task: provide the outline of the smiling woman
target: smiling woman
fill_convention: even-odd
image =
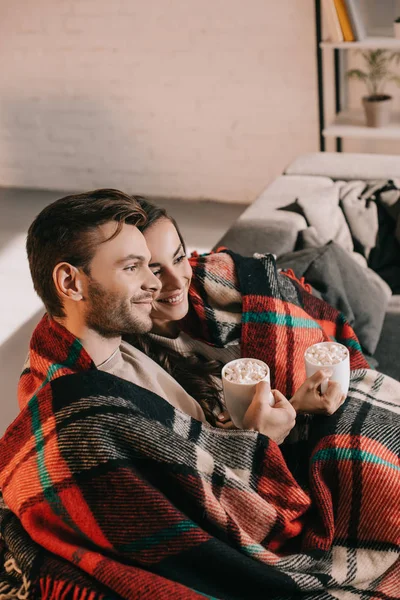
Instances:
[[[153,326],[151,334],[134,334],[127,336],[128,341],[149,356],[161,366],[194,398],[198,401],[203,410],[208,421],[213,425],[224,426],[227,419],[221,400],[222,386],[219,378],[222,366],[221,358],[209,356],[193,351],[180,352],[180,348],[170,347],[165,341],[169,340],[172,345],[178,344],[184,335],[180,330],[179,323],[189,312],[189,302],[188,295],[192,272],[186,253],[186,245],[175,220],[168,215],[166,211],[149,202],[145,198],[134,196],[147,216],[146,224],[137,227],[143,234],[151,254],[150,267],[162,285],[160,293],[153,303],[151,315]]]
[[[162,287],[160,295],[156,298],[151,316],[153,321],[153,332],[168,337],[176,337],[179,332],[178,321],[185,317],[189,309],[188,296],[188,291],[192,275],[192,270],[189,263],[183,241],[178,233],[176,226],[168,218],[161,218],[154,224],[146,228],[144,235],[148,247],[152,249],[150,267],[159,279]]]

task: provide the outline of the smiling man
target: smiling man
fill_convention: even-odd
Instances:
[[[104,189],[62,198],[45,208],[37,217],[28,231],[27,250],[33,283],[47,310],[33,337],[40,335],[50,341],[54,337],[68,333],[75,337],[97,369],[119,377],[153,392],[184,412],[201,421],[206,420],[201,407],[164,369],[143,353],[122,339],[122,335],[148,332],[152,325],[150,314],[152,305],[160,290],[160,282],[149,267],[150,254],[143,236],[136,226],[145,223],[146,216],[135,199],[117,190]],[[23,389],[27,376],[23,376],[20,383]],[[31,358],[35,359],[36,353],[31,351]],[[54,362],[60,362],[59,357],[53,357]],[[20,396],[20,405],[24,403]]]

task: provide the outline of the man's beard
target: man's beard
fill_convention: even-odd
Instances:
[[[139,308],[135,310],[135,302],[148,298],[149,294],[143,293],[132,296],[130,300],[123,298],[116,292],[107,291],[104,287],[93,279],[88,279],[88,308],[85,317],[87,325],[105,338],[109,338],[136,333],[145,333],[151,331],[152,323],[149,312],[148,316]]]

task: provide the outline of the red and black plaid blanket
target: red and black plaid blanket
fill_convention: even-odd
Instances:
[[[223,346],[240,338],[242,356],[262,359],[270,366],[272,386],[290,398],[306,378],[304,362],[304,352],[311,344],[335,339],[349,348],[351,369],[369,368],[355,333],[342,314],[325,302],[309,293],[309,287],[284,274],[278,273],[273,255],[260,255],[256,258],[246,258],[228,251],[191,257],[193,279],[190,291],[191,310],[183,325],[184,329],[193,336],[217,346]]]
[[[318,417],[307,423],[308,458],[293,476],[278,445],[256,432],[219,430],[190,418],[153,393],[97,369],[76,338],[45,315],[32,336],[29,362],[21,377],[19,392],[21,411],[0,442],[0,483],[4,501],[0,506],[0,544],[4,568],[0,575],[0,593],[9,598],[87,599],[112,598],[204,598],[235,599],[254,598],[331,600],[338,598],[394,600],[399,597],[399,459],[400,383],[367,369],[354,370],[348,399],[333,417]]]

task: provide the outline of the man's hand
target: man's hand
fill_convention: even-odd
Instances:
[[[321,395],[320,388],[321,383],[332,374],[329,369],[321,369],[308,378],[295,393],[291,400],[291,404],[295,408],[296,412],[303,413],[330,415],[334,414],[345,400],[345,396],[342,392],[341,387],[337,382],[328,381],[328,386],[325,393]]]
[[[245,414],[243,421],[243,428],[258,431],[267,436],[278,444],[281,444],[295,425],[296,412],[290,402],[277,390],[272,390],[275,401],[274,407],[269,404],[270,391],[271,393],[269,382],[259,382],[256,387],[255,394],[250,405]]]

